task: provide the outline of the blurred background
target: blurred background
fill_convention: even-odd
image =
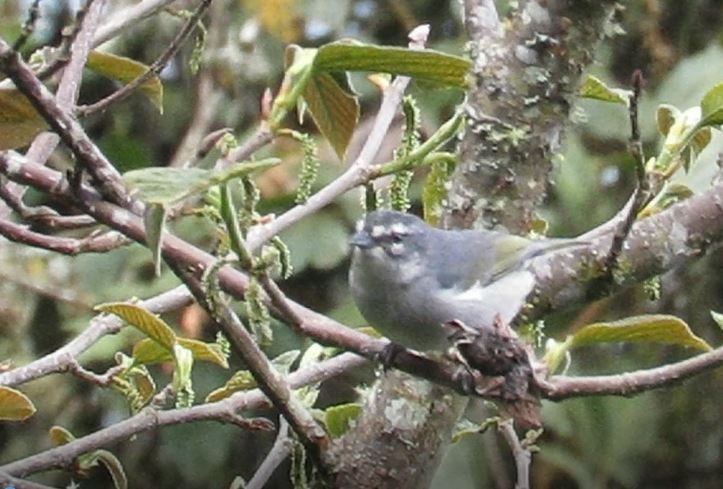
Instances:
[[[188,43],[161,74],[164,90],[163,114],[138,95],[82,121],[92,138],[122,171],[149,166],[179,165],[193,154],[205,133],[228,126],[242,139],[258,122],[260,98],[266,86],[277,90],[282,77],[284,48],[289,42],[311,47],[347,37],[387,45],[407,45],[406,33],[421,22],[431,24],[430,48],[463,55],[465,39],[457,0],[215,0],[206,21],[208,30],[200,73],[192,75],[189,65],[194,43]],[[544,431],[533,464],[533,488],[720,488],[723,471],[723,370],[717,369],[676,387],[626,399],[605,397],[544,404]],[[0,360],[22,365],[59,347],[88,325],[94,304],[154,295],[179,283],[169,270],[155,279],[149,252],[136,244],[106,254],[68,257],[19,246],[0,239]],[[639,0],[618,13],[590,71],[613,86],[626,87],[635,68],[644,71],[646,86],[640,113],[645,146],[649,155],[656,154],[660,142],[655,129],[655,108],[662,102],[684,109],[697,104],[702,94],[723,79],[723,2],[719,0]],[[563,154],[557,156],[554,183],[542,215],[550,224],[550,236],[575,236],[610,218],[625,203],[634,185],[634,163],[627,150],[627,115],[622,107],[586,100],[575,107]],[[109,447],[124,464],[132,488],[226,488],[236,475],[249,479],[273,441],[274,433],[247,433],[226,425],[207,423],[164,428]],[[348,236],[361,212],[360,195],[354,191],[281,235],[291,250],[295,274],[281,285],[293,299],[354,327],[364,325],[347,292]],[[590,322],[655,311],[679,315],[708,343],[720,345],[723,334],[710,317],[709,310],[723,311],[723,253],[719,247],[706,257],[662,277],[662,295],[652,300],[641,285],[575,310],[558,313],[547,321],[544,333],[557,339]],[[69,375],[56,375],[21,386],[39,410],[27,423],[0,423],[0,464],[50,447],[48,428],[60,424],[80,437],[129,416],[127,403],[118,393],[88,385]],[[466,438],[450,447],[433,487],[456,489],[511,486],[512,459],[505,444],[493,432]],[[574,356],[570,374],[599,374],[623,372],[680,360],[692,353],[677,347],[627,345],[582,349]],[[169,10],[139,23],[100,48],[149,64],[163,51],[182,24],[177,11],[194,8],[195,2],[175,1]],[[261,153],[281,157],[284,163],[256,179],[262,193],[261,212],[279,213],[293,204],[302,152],[299,143],[283,137]],[[60,41],[62,28],[71,22],[80,1],[60,2],[41,0],[41,18],[23,54]],[[433,131],[464,98],[461,92],[412,85],[411,91],[421,106],[424,133]],[[80,358],[86,366],[100,372],[112,365],[115,351],[127,352],[141,336],[127,329],[103,340]],[[358,386],[370,385],[375,375],[371,369],[325,383],[318,403],[320,407],[356,399]],[[719,131],[696,165],[678,178],[696,192],[708,189],[723,142]],[[184,336],[213,340],[216,331],[204,314],[193,306],[165,318]],[[347,159],[353,158],[378,105],[379,93],[361,74],[351,79],[361,98],[362,118]],[[0,0],[0,37],[12,42],[20,33],[30,0]],[[186,217],[173,224],[175,233],[208,248],[217,240],[213,225],[200,217]],[[229,371],[201,363],[193,369],[197,401],[229,379]],[[89,71],[84,79],[80,103],[95,101],[118,88],[114,82]],[[317,188],[341,173],[345,166],[320,139],[321,168]],[[270,357],[305,343],[280,325],[268,350]],[[80,488],[110,488],[110,478],[99,468],[80,482]],[[399,122],[382,151],[380,161],[388,161],[399,137]],[[72,161],[62,148],[50,159],[52,167],[67,168]],[[54,472],[40,478],[60,487],[70,481],[68,474]],[[288,487],[287,471],[279,470],[271,487]],[[290,126],[316,135],[312,121],[301,125],[289,117]],[[45,197],[29,192],[25,201],[40,205]],[[158,379],[169,378],[162,365],[151,370]],[[112,0],[113,9],[137,2]],[[497,2],[502,13],[510,6],[505,2]],[[232,369],[242,367],[232,357]]]

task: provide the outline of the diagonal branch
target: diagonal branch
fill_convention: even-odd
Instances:
[[[159,74],[163,69],[171,58],[175,55],[195,29],[203,16],[210,5],[212,0],[202,0],[194,12],[187,20],[175,37],[158,58],[149,66],[148,70],[115,92],[101,100],[92,104],[77,107],[76,114],[80,116],[85,116],[97,112],[105,110],[112,104],[123,100],[129,96],[139,87],[153,76]]]

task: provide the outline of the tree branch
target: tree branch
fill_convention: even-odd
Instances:
[[[18,53],[12,50],[4,40],[0,39],[0,71],[5,72],[14,83],[20,92],[25,95],[39,113],[54,130],[78,158],[80,165],[90,173],[101,187],[104,194],[108,196],[110,200],[124,207],[130,206],[131,200],[118,172],[87,136],[78,121],[69,115],[68,111],[59,105],[52,94],[40,81],[22,59]]]
[[[143,432],[163,426],[199,421],[216,421],[227,422],[239,425],[244,429],[270,429],[271,425],[265,419],[241,419],[237,413],[246,410],[255,410],[270,407],[270,403],[258,388],[250,391],[238,393],[221,401],[187,408],[158,411],[149,408],[130,418],[86,436],[78,438],[64,445],[35,454],[0,467],[0,472],[15,476],[23,476],[45,470],[65,467],[78,456],[98,448],[108,446]],[[289,374],[288,381],[290,386],[295,389],[313,383],[317,383],[363,365],[367,361],[355,355],[346,353]]]
[[[86,329],[67,344],[55,351],[26,365],[4,372],[0,372],[0,385],[13,387],[37,379],[50,374],[68,371],[72,362],[76,360],[82,353],[106,335],[118,333],[125,323],[121,319],[114,316],[100,315],[92,319]],[[154,313],[158,314],[178,309],[190,303],[191,299],[185,287],[179,287],[140,302],[140,306]]]
[[[158,58],[149,66],[148,70],[118,90],[103,99],[92,104],[77,107],[76,114],[82,116],[105,110],[112,104],[123,100],[129,96],[139,87],[153,76],[159,74],[168,62],[178,51],[190,35],[195,29],[208,8],[212,0],[202,0],[194,12],[187,20],[175,37]]]

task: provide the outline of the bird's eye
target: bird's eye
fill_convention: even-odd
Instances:
[[[390,238],[393,243],[401,243],[403,240],[402,236],[398,234],[394,233],[396,234],[391,234]]]

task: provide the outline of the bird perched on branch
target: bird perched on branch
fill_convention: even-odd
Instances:
[[[507,325],[519,313],[535,283],[534,275],[525,266],[530,259],[546,252],[579,243],[573,240],[532,240],[500,232],[480,230],[444,230],[433,228],[416,216],[389,210],[381,210],[368,213],[357,233],[350,240],[353,250],[350,274],[350,284],[354,299],[363,316],[384,335],[402,346],[418,350],[444,350],[449,345],[443,324],[454,319],[474,329],[491,328],[496,324]]]

